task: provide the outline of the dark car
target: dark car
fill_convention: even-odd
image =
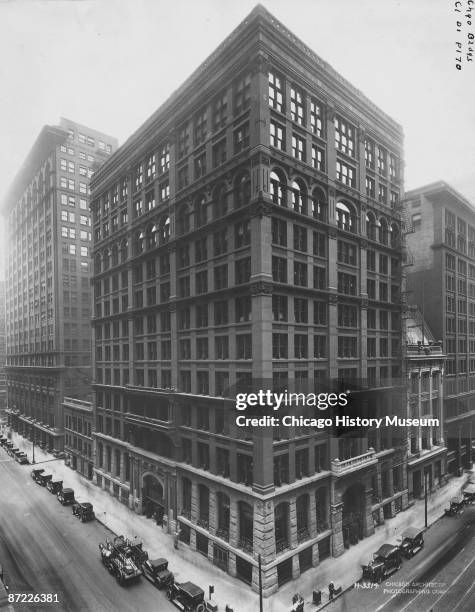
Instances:
[[[402,536],[402,542],[399,547],[401,552],[403,556],[409,559],[422,549],[424,545],[424,538],[423,540],[424,529],[416,527],[409,527],[403,531]]]
[[[39,477],[45,470],[41,468],[39,469],[33,469],[31,472],[31,478],[37,482]]]
[[[402,563],[401,558],[401,553],[399,547],[391,544],[383,544],[373,556],[373,560],[367,565],[362,566],[363,572],[362,580],[379,583],[400,568]]]
[[[158,559],[148,560],[144,562],[142,566],[145,577],[151,581],[160,589],[167,586],[174,581],[174,576],[172,572],[168,570],[168,561],[164,558],[160,558]]]
[[[95,515],[93,509],[93,504],[86,502],[77,502],[72,505],[72,513],[79,519],[83,522],[95,520]]]
[[[462,512],[464,504],[464,500],[463,496],[458,496],[451,499],[449,508],[444,510],[446,516],[454,516]]]
[[[53,476],[53,474],[52,473],[48,473],[42,472],[44,473],[39,474],[37,480],[36,478],[36,482],[42,486],[46,487],[48,481],[52,480]]]
[[[20,453],[20,449],[16,447],[12,447],[8,449],[8,453],[12,456],[14,457],[19,451]]]
[[[170,584],[167,590],[167,598],[173,603],[177,604],[182,610],[186,610],[188,612],[205,612],[204,591],[193,583],[189,582],[179,584],[175,583]]]
[[[1,446],[5,446],[8,440],[9,439],[5,436],[1,436],[0,439],[0,444]]]
[[[463,491],[464,499],[465,503],[467,504],[471,504],[475,503],[475,484],[473,483],[469,483]]]
[[[63,505],[66,505],[75,503],[74,492],[74,490],[70,488],[63,488],[62,490],[57,493],[57,498],[59,502]]]
[[[46,487],[48,491],[53,494],[57,494],[58,492],[62,490],[62,486],[63,482],[62,480],[55,480],[51,479],[51,480],[47,482]]]
[[[29,461],[27,456],[25,452],[19,452],[15,457],[16,461],[17,461],[21,464],[29,464]]]

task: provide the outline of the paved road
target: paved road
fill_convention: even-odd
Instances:
[[[475,608],[475,505],[466,508],[462,516],[444,518],[434,524],[425,534],[425,548],[410,560],[404,560],[402,568],[380,585],[375,585],[365,589],[360,584],[336,600],[327,608],[328,612],[366,612],[370,610],[377,612],[461,612],[473,612]]]
[[[3,566],[10,593],[53,593],[58,595],[59,604],[15,604],[15,611],[39,612],[43,610],[119,612],[170,612],[177,609],[165,598],[165,593],[158,590],[143,577],[139,583],[121,588],[100,562],[98,543],[110,535],[106,528],[96,522],[82,524],[71,512],[71,508],[61,506],[54,495],[35,483],[30,476],[31,466],[21,466],[7,455],[5,450],[0,447],[0,562]]]

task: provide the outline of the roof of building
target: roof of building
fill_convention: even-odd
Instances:
[[[406,320],[406,340],[408,345],[417,345],[419,342],[425,345],[431,342],[435,342],[436,339],[429,326],[424,319],[418,306],[412,306],[410,309],[410,313]]]
[[[467,208],[472,214],[475,210],[475,205],[449,184],[443,180],[425,185],[406,192],[404,198],[406,201],[423,196],[437,203],[443,198],[444,202],[461,205]]]
[[[324,90],[328,82],[346,94],[348,101],[347,107],[356,113],[360,103],[370,110],[372,117],[372,127],[376,126],[378,121],[383,121],[402,145],[402,126],[383,111],[359,90],[341,75],[327,62],[321,58],[279,21],[261,4],[257,4],[249,14],[231,33],[168,98],[126,141],[92,178],[91,185],[93,190],[101,179],[127,159],[136,148],[138,143],[143,144],[147,133],[163,126],[167,119],[176,112],[178,98],[186,101],[194,97],[196,91],[202,91],[205,86],[203,78],[210,80],[209,75],[215,75],[222,69],[223,61],[234,61],[238,55],[246,35],[254,32],[256,28],[260,27],[276,39],[298,58],[307,73],[311,69],[319,71],[319,84]],[[270,56],[274,51],[275,44],[272,49],[265,47]],[[259,43],[261,49],[263,40],[260,36]]]

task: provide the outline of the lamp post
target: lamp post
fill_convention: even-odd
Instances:
[[[427,530],[428,522],[427,512],[428,506],[428,484],[427,486],[428,475],[429,475],[427,471],[424,471],[424,490],[425,510],[425,527]]]

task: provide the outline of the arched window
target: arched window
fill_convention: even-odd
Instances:
[[[214,190],[213,195],[213,219],[219,218],[223,216],[227,213],[227,198],[225,185],[221,184]]]
[[[354,233],[356,233],[356,214],[354,208],[349,204],[340,201],[336,205],[336,212],[337,226],[341,229]]]
[[[326,222],[328,218],[328,209],[327,200],[324,192],[319,188],[314,188],[312,192],[312,216],[317,219]]]
[[[243,174],[236,180],[234,194],[235,192],[235,201],[234,199],[235,208],[239,208],[249,204],[251,192],[251,189],[249,176],[246,172],[245,174]]]
[[[149,226],[148,225],[146,234],[147,238],[147,249],[152,249],[156,247],[157,246],[158,236],[158,229],[156,224],[151,225],[153,226]]]
[[[195,202],[195,228],[200,227],[205,225],[207,221],[207,205],[204,196],[200,196]]]
[[[289,546],[289,502],[283,502],[276,506],[274,511],[276,551],[278,553],[288,548]]]
[[[190,215],[188,207],[185,203],[178,209],[176,221],[177,231],[178,235],[181,235],[190,231]]]
[[[306,192],[305,185],[300,181],[293,181],[291,185],[291,190],[292,206],[293,210],[302,214],[306,214]]]
[[[121,263],[123,263],[127,260],[128,254],[128,242],[127,240],[123,240],[120,246],[120,257]]]
[[[328,519],[329,515],[328,508],[328,497],[326,489],[324,487],[320,487],[315,493],[316,518],[317,526],[317,533],[321,533],[327,529],[328,529]]]
[[[198,524],[203,527],[208,528],[209,522],[209,489],[204,485],[200,484],[198,487],[199,505],[198,504],[199,515]]]
[[[275,171],[270,172],[270,194],[273,202],[278,205],[282,206],[286,206],[285,187],[285,183],[280,175]]]
[[[143,252],[144,248],[144,234],[142,230],[135,232],[133,247],[134,255],[137,255]]]
[[[253,547],[253,509],[248,503],[241,501],[238,502],[239,522],[239,536],[238,547],[244,550],[252,553]]]
[[[109,249],[105,249],[103,255],[103,270],[107,270],[110,266],[110,253]]]
[[[165,243],[169,241],[170,235],[170,219],[168,215],[161,217],[159,224],[159,235],[160,243]],[[188,222],[189,220],[189,216],[187,216]]]
[[[384,217],[381,217],[379,221],[379,242],[382,244],[387,245],[388,241],[388,236],[389,232],[388,229],[388,225]]]
[[[399,228],[397,224],[396,223],[392,223],[390,229],[390,243],[392,248],[398,248],[400,243]]]
[[[372,240],[376,240],[377,228],[376,220],[374,215],[372,212],[368,212],[366,216],[367,228],[367,233],[368,239]]]
[[[96,274],[101,272],[101,256],[99,253],[95,256],[94,265],[94,270]]]
[[[115,243],[112,247],[111,254],[112,266],[114,266],[118,265],[119,261],[119,255],[118,248],[116,244]]]

